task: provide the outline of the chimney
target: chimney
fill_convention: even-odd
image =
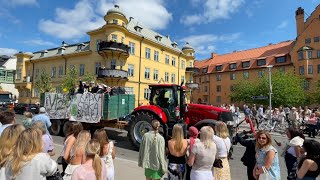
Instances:
[[[132,17],[129,17],[129,21],[130,21],[135,18]]]
[[[296,23],[297,35],[298,37],[304,30],[304,9],[300,7],[296,10],[295,14],[296,16],[295,15],[296,19]]]
[[[211,58],[213,58],[217,56],[218,54],[214,52],[211,53]]]

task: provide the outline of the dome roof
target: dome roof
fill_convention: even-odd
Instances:
[[[186,44],[182,49],[183,50],[194,50],[194,49],[187,41]]]
[[[125,15],[119,7],[119,5],[114,5],[114,8],[111,9],[107,11],[107,16],[109,14],[113,14],[113,13],[121,15],[125,17]]]

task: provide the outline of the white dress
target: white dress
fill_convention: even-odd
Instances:
[[[101,157],[101,159],[105,162],[107,171],[107,180],[114,180],[114,164],[113,162],[112,153],[114,145],[113,141],[110,141],[109,144],[109,149],[107,154]]]

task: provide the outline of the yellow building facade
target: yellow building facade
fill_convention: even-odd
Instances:
[[[179,84],[183,81],[187,83],[193,82],[194,64],[194,49],[187,43],[181,50],[178,46],[176,42],[170,40],[170,37],[161,35],[145,27],[131,17],[128,19],[117,5],[112,9],[110,9],[104,17],[106,24],[97,29],[87,32],[90,37],[90,41],[70,45],[63,42],[61,46],[54,48],[31,53],[18,52],[17,57],[17,63],[16,80],[15,85],[20,94],[19,98],[19,102],[32,103],[39,102],[39,96],[40,92],[35,88],[35,84],[42,70],[51,76],[52,84],[57,92],[62,92],[61,84],[68,68],[76,68],[79,74],[79,81],[87,72],[97,75],[99,81],[111,87],[116,86],[126,87],[127,93],[132,93],[136,95],[136,106],[140,103],[147,104],[150,91],[147,85],[160,83],[173,84]]]

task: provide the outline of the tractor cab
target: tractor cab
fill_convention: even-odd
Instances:
[[[181,86],[176,85],[172,84],[158,84],[156,85],[150,85],[149,87],[151,91],[150,100],[150,105],[154,105],[159,107],[167,114],[168,120],[169,121],[175,121],[173,122],[180,121],[184,116],[184,111],[180,111],[183,110],[185,106],[184,101],[185,103],[185,95],[183,87]]]

